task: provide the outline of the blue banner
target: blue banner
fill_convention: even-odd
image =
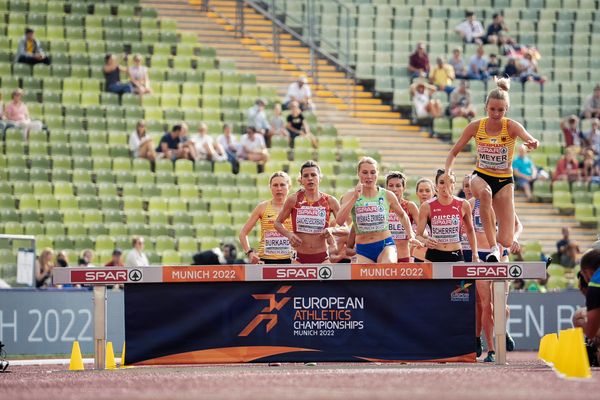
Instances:
[[[126,284],[125,295],[125,330],[128,364],[169,364],[247,362],[371,361],[475,361],[475,286],[472,281],[343,281],[321,282],[276,282],[165,284]]]

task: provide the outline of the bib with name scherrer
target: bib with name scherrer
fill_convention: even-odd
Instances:
[[[443,205],[439,202],[438,198],[434,198],[428,201],[430,208],[430,216],[431,236],[442,244],[457,243],[461,243],[462,210],[461,210],[463,200],[455,196],[449,205]]]

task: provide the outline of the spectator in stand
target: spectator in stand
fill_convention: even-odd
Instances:
[[[26,142],[29,137],[29,133],[32,131],[38,131],[43,129],[43,125],[41,121],[31,120],[28,109],[25,103],[22,102],[23,92],[21,89],[15,89],[12,93],[12,101],[5,106],[4,113],[7,121],[6,128],[11,127],[16,127],[22,129],[23,138]]]
[[[141,120],[136,123],[136,130],[130,134],[129,141],[129,147],[132,154],[134,158],[142,158],[150,160],[152,163],[156,158],[156,154],[153,142],[151,137],[147,134],[145,121]]]
[[[462,57],[462,50],[459,48],[454,48],[452,52],[453,54],[448,63],[454,68],[454,74],[456,79],[467,79],[467,68],[464,61]]]
[[[246,134],[242,135],[240,142],[240,150],[238,154],[239,159],[253,161],[258,164],[258,169],[262,172],[264,164],[268,161],[269,155],[263,136],[256,133],[256,129],[252,126],[246,127]]]
[[[436,60],[436,66],[430,71],[429,76],[430,83],[437,87],[438,90],[443,91],[449,94],[455,89],[452,84],[455,77],[454,73],[454,69],[451,65],[447,63],[443,57],[438,57]]]
[[[500,76],[501,62],[501,61],[497,56],[496,54],[490,54],[489,59],[487,66],[487,74],[489,77]]]
[[[600,84],[596,84],[592,94],[588,96],[583,106],[582,117],[586,119],[591,118],[600,118]]]
[[[482,80],[487,80],[489,77],[487,70],[488,60],[485,56],[485,51],[483,45],[479,45],[477,49],[476,54],[471,57],[469,61],[469,69],[467,75],[469,79]]]
[[[517,188],[523,190],[528,201],[532,201],[532,191],[533,185],[538,176],[538,172],[530,157],[527,154],[527,149],[525,145],[521,145],[518,149],[518,156],[513,159],[512,166]]]
[[[527,51],[524,55],[520,60],[520,64],[519,67],[521,82],[524,83],[528,81],[533,81],[537,82],[541,84],[545,83],[546,78],[540,75],[539,76],[537,62],[534,58],[532,52]]]
[[[583,134],[579,128],[579,118],[575,115],[570,115],[562,120],[560,124],[561,129],[563,133],[565,147],[575,146],[580,147],[584,138]]]
[[[50,248],[45,248],[41,253],[36,262],[35,279],[36,277],[36,288],[46,288],[52,286],[52,270],[54,269],[55,265],[53,261],[54,255],[54,251]]]
[[[239,149],[239,145],[235,136],[232,135],[232,125],[226,122],[223,126],[223,133],[217,137],[217,141],[219,145],[223,148],[227,156],[228,161],[232,164],[232,169],[235,174],[239,171],[239,163],[237,160],[237,153]]]
[[[594,117],[591,122],[591,128],[589,132],[585,136],[585,142],[586,146],[592,149],[597,156],[600,156],[600,119]]]
[[[425,44],[422,42],[418,42],[415,51],[410,55],[409,60],[408,67],[408,71],[412,78],[416,78],[426,76],[429,72],[430,67],[427,53],[425,49]]]
[[[195,160],[205,160],[217,162],[220,161],[227,161],[227,155],[224,149],[219,143],[214,141],[212,137],[208,133],[208,127],[204,122],[199,125],[198,133],[191,138],[191,142],[195,145]]]
[[[247,126],[253,126],[257,129],[257,133],[259,133],[264,136],[267,147],[271,148],[271,137],[273,133],[272,129],[267,117],[265,110],[266,100],[262,99],[257,99],[254,106],[250,107],[247,111]]]
[[[450,96],[450,101],[449,108],[451,117],[462,117],[470,120],[474,118],[476,114],[475,110],[472,104],[471,98],[471,94],[468,88],[468,83],[462,80],[460,86],[453,91]]]
[[[509,57],[506,65],[503,72],[503,76],[506,77],[511,78],[511,79],[516,77],[519,75],[519,71],[517,66],[516,63],[516,59],[513,57]]]
[[[513,41],[508,34],[508,29],[504,21],[504,17],[501,13],[496,13],[491,17],[493,18],[492,23],[488,26],[486,34],[486,43],[493,44],[503,45],[508,44],[512,44]]]
[[[58,267],[64,268],[69,267],[69,262],[67,254],[64,250],[60,250],[56,256],[56,259],[55,266]]]
[[[142,63],[142,56],[139,54],[135,54],[133,57],[133,61],[134,65],[128,68],[129,77],[135,93],[141,96],[152,93],[150,86],[150,82],[147,69]]]
[[[92,262],[94,256],[92,250],[90,249],[86,249],[82,251],[79,261],[79,267],[95,267]]]
[[[188,147],[182,146],[182,142],[180,137],[182,130],[182,124],[175,124],[170,133],[165,133],[161,139],[159,144],[155,151],[156,151],[158,158],[165,158],[174,161],[178,159],[187,159],[190,152]]]
[[[580,251],[578,244],[574,241],[570,239],[570,231],[569,227],[563,227],[562,232],[563,238],[556,243],[557,249],[558,259],[561,265],[568,268],[574,268],[576,264],[577,255]]]
[[[290,112],[287,118],[287,123],[286,128],[289,134],[290,140],[290,147],[294,149],[296,137],[301,136],[308,139],[311,143],[314,148],[317,148],[317,141],[314,135],[311,133],[310,128],[304,117],[300,108],[297,102],[291,102],[290,105]]]
[[[596,177],[596,163],[597,165],[596,158],[594,152],[591,148],[587,148],[583,150],[583,159],[580,163],[581,179],[585,182],[590,182],[595,175]]]
[[[432,100],[431,95],[436,91],[436,87],[429,84],[422,80],[420,80],[413,83],[410,88],[411,92],[413,107],[415,115],[419,119],[436,118],[442,116],[443,112],[441,102],[438,100]]]
[[[15,61],[15,62],[33,65],[40,63],[43,63],[47,65],[51,65],[51,58],[46,55],[38,40],[34,36],[34,30],[30,28],[26,28],[24,37],[19,40]]]
[[[564,154],[558,161],[554,173],[553,177],[553,181],[562,180],[567,180],[571,182],[577,181],[580,177],[579,163],[576,157],[576,149],[573,147],[567,147]]]
[[[6,118],[4,108],[5,110],[4,104],[2,100],[2,94],[0,91],[0,131],[2,135],[1,137],[3,141],[4,139],[5,141],[5,133],[6,129],[15,126],[6,121]]]
[[[132,93],[133,88],[131,83],[122,83],[120,79],[120,72],[127,73],[127,67],[120,66],[116,56],[110,53],[105,56],[105,64],[103,68],[105,79],[105,90],[108,92],[115,93],[121,95],[125,93]]]
[[[142,267],[150,265],[149,261],[145,253],[143,252],[144,248],[144,238],[142,237],[136,236],[132,238],[132,249],[128,253],[126,257],[125,264],[126,267]]]
[[[273,110],[273,116],[271,120],[271,126],[273,131],[273,135],[288,138],[289,134],[286,128],[286,121],[282,115],[282,108],[280,103],[275,103]]]
[[[473,11],[465,11],[465,20],[455,27],[455,31],[463,40],[466,43],[474,43],[480,45],[484,43],[485,35],[485,31],[481,23],[477,20],[475,15]]]
[[[287,110],[289,109],[290,103],[294,101],[298,102],[302,111],[315,111],[315,106],[312,100],[312,95],[310,87],[309,88],[307,77],[303,75],[298,77],[297,81],[292,83],[289,85],[286,97],[284,101],[283,108]]]
[[[110,267],[114,266],[117,267],[123,267],[125,266],[122,259],[122,251],[118,248],[117,248],[113,250],[111,259],[107,264],[106,262],[105,266]]]

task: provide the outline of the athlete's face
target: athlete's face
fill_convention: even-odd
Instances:
[[[434,195],[434,191],[432,185],[428,182],[421,182],[417,187],[417,195],[421,204],[431,199]]]
[[[289,185],[287,179],[280,177],[274,177],[271,181],[270,186],[273,198],[281,199],[287,197],[289,190]]]
[[[319,170],[315,167],[310,167],[302,169],[301,178],[301,182],[302,186],[306,189],[318,189],[319,184],[320,180],[320,174]]]
[[[450,176],[443,174],[438,178],[437,183],[437,188],[438,196],[443,197],[449,197],[453,196],[455,188],[455,180],[454,176]]]
[[[468,176],[464,178],[463,183],[463,192],[464,192],[467,199],[471,198],[472,196],[472,194],[470,186],[470,176]]]
[[[389,190],[395,194],[398,199],[402,199],[404,191],[405,188],[401,179],[397,178],[392,178],[388,180],[387,186],[387,190]]]
[[[366,186],[375,186],[377,182],[378,176],[378,172],[376,167],[372,164],[366,163],[362,163],[359,169],[359,179],[362,184]]]
[[[508,109],[508,105],[506,101],[501,99],[489,99],[486,108],[487,113],[489,118],[494,120],[498,120],[502,119],[505,115]]]

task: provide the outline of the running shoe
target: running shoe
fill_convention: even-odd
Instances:
[[[477,358],[481,356],[483,351],[483,347],[481,337],[477,337],[476,340],[476,356]]]
[[[499,262],[500,260],[500,252],[497,246],[496,246],[492,248],[490,253],[488,254],[486,258],[486,262]]]
[[[482,361],[487,362],[495,362],[495,352],[493,351],[488,351],[488,353],[484,360]]]
[[[509,352],[511,352],[515,350],[515,342],[514,340],[508,332],[506,332],[506,350]]]

